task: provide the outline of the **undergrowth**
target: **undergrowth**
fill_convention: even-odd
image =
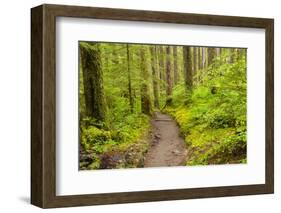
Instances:
[[[242,58],[236,62],[231,64],[225,63],[219,66],[213,65],[208,68],[208,74],[200,79],[195,79],[195,85],[193,90],[187,93],[183,82],[173,89],[173,105],[164,110],[175,118],[180,128],[181,133],[184,138],[189,151],[189,157],[186,163],[188,165],[201,165],[216,164],[239,163],[246,163],[246,144],[247,139],[246,134],[247,130],[246,123],[246,67],[245,58]],[[224,57],[216,60],[219,65],[222,58]]]
[[[105,124],[98,124],[93,120],[86,118],[82,121],[84,124],[80,132],[81,147],[83,154],[90,157],[83,160],[80,159],[80,168],[83,169],[112,168],[133,167],[142,166],[142,157],[148,147],[148,143],[146,139],[149,127],[149,117],[143,114],[130,114],[130,115],[123,117],[122,120],[116,120],[110,123],[110,127]]]

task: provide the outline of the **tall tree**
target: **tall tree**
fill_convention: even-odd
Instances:
[[[112,48],[112,55],[111,53],[112,57],[112,62],[115,66],[116,65],[119,63],[119,57],[117,47],[118,49],[118,45],[113,45]]]
[[[166,89],[166,93],[167,97],[171,96],[172,92],[172,86],[171,69],[171,46],[167,46],[166,51],[166,82],[167,84]]]
[[[86,116],[92,117],[99,121],[104,121],[106,116],[106,108],[104,96],[103,79],[101,64],[100,50],[98,44],[91,44],[84,42],[80,42],[80,50],[83,76],[84,90],[86,112]]]
[[[150,99],[148,81],[149,83],[149,73],[146,60],[146,47],[141,46],[140,49],[140,72],[142,76],[141,89],[141,109],[142,113],[149,115],[151,114],[151,109],[152,109],[151,105],[151,101]]]
[[[230,52],[230,60],[229,58],[230,63],[234,63],[236,61],[237,57],[237,48],[233,48],[229,50]]]
[[[207,67],[208,66],[207,63],[207,55],[206,48],[205,47],[201,48],[203,49],[202,58],[202,65],[203,69]]]
[[[203,67],[203,62],[202,64],[203,60],[203,53],[202,49],[203,51],[202,47],[199,47],[199,58],[198,56],[199,60],[198,62],[199,64],[199,69],[201,70]]]
[[[221,53],[222,51],[223,61],[225,63],[231,64],[232,63],[231,60],[232,49],[230,48],[222,48]]]
[[[216,48],[216,55],[219,56],[220,56],[221,52],[221,48]]]
[[[159,87],[158,83],[159,79],[159,72],[157,64],[157,57],[156,50],[156,46],[150,46],[151,60],[151,64],[153,81],[153,85],[154,103],[154,107],[159,108]]]
[[[174,82],[175,86],[177,84],[179,80],[178,67],[178,57],[177,50],[177,46],[173,46],[173,55],[174,67],[173,71],[174,69]]]
[[[164,89],[165,89],[163,82],[164,80],[165,82],[165,61],[164,46],[160,45],[162,46],[159,46],[159,56],[158,54],[159,62],[159,76],[161,81],[160,88],[161,86],[161,90]]]
[[[184,46],[183,49],[183,53],[184,69],[184,74],[186,89],[191,91],[193,83],[192,80],[193,77],[192,72],[192,63],[191,48],[187,46]]]
[[[243,56],[246,56],[246,49],[244,48],[237,48],[237,60],[241,59]]]
[[[128,79],[128,88],[129,98],[130,108],[131,112],[133,112],[134,106],[134,102],[132,92],[131,74],[130,63],[130,55],[129,46],[127,43],[126,47],[127,51],[127,63]]]
[[[192,47],[193,53],[193,74],[195,74],[197,70],[197,56],[196,51],[197,53],[196,49],[198,49],[196,47]]]
[[[215,55],[216,57],[216,49],[212,47],[208,47],[208,65],[212,64],[213,62],[214,64]]]
[[[200,68],[199,63],[200,65],[200,60],[199,47],[196,47],[196,70],[198,71]]]

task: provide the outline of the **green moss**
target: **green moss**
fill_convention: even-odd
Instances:
[[[187,160],[187,165],[227,164],[228,163],[246,163],[246,152],[247,142],[246,134],[247,130],[246,115],[246,71],[244,58],[231,65],[225,64],[218,66],[202,78],[200,84],[198,84],[186,95],[186,91],[183,83],[174,88],[173,97],[173,104],[164,110],[173,116],[176,120],[180,128],[181,133],[184,138],[189,151],[189,157]],[[238,79],[237,73],[241,74]]]
[[[86,129],[84,129],[82,136],[82,144],[86,144],[86,143],[91,145],[99,143],[101,143],[110,139],[111,139],[111,135],[110,131],[106,131],[98,128],[94,126],[91,126]]]
[[[233,134],[233,129],[229,128],[223,129],[205,129],[200,126],[202,125],[198,125],[190,131],[190,133],[187,137],[188,140],[191,141],[192,145],[192,147],[198,147],[200,148],[210,144],[214,144],[219,142],[222,141],[223,138],[228,137]]]
[[[150,125],[148,116],[141,114],[133,114],[123,118],[122,122],[118,121],[118,123],[112,123],[112,127],[114,127],[109,130],[105,130],[105,125],[99,125],[99,127],[94,126],[93,127],[94,123],[89,124],[87,128],[83,128],[81,134],[81,143],[85,151],[89,153],[94,153],[96,157],[92,158],[90,163],[86,164],[82,162],[80,164],[80,168],[89,169],[95,169],[107,166],[102,162],[105,157],[108,162],[110,158],[115,158],[116,153],[120,155],[116,161],[116,165],[111,162],[111,167],[119,168],[128,167],[134,167],[138,166],[139,162],[138,158],[142,158],[148,147],[148,140],[142,140],[142,138],[147,136]],[[127,164],[125,157],[127,150],[132,150],[132,155],[129,159]]]
[[[95,159],[88,167],[88,169],[98,169],[100,166],[101,162],[99,158]]]

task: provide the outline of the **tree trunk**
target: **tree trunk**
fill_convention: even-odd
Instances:
[[[236,61],[236,57],[237,53],[236,55],[237,49],[235,48],[231,48],[230,51],[230,63],[234,63]]]
[[[192,77],[192,62],[191,51],[190,47],[186,46],[184,47],[183,48],[183,53],[184,69],[184,74],[186,89],[188,90],[192,90],[192,84],[193,86]]]
[[[166,58],[167,56],[166,61],[166,82],[167,84],[166,89],[166,93],[168,100],[172,94],[172,87],[171,70],[171,48],[169,45],[166,49]]]
[[[103,75],[101,67],[101,62],[99,46],[96,44],[89,44],[81,41],[80,46],[80,50],[82,66],[83,77],[84,85],[84,91],[86,112],[86,116],[94,118],[98,121],[104,121],[106,116],[106,108],[104,96],[103,79]]]
[[[216,54],[217,58],[219,58],[220,60],[221,54],[221,48],[216,48]]]
[[[160,46],[159,49],[159,74],[161,81],[160,85],[161,89],[161,91],[165,89],[163,82],[165,81],[165,68],[164,64],[165,60],[164,50],[164,46]]]
[[[177,84],[179,79],[178,72],[178,65],[177,56],[178,58],[177,53],[177,46],[174,46],[173,49],[174,66],[174,85],[175,85]]]
[[[203,60],[203,56],[202,51],[203,53],[202,48],[203,47],[199,47],[199,62],[198,60],[199,65],[199,69],[200,71],[203,67],[203,62],[202,64]]]
[[[151,60],[151,64],[153,80],[153,85],[154,103],[154,107],[158,108],[159,110],[159,87],[158,83],[159,73],[157,67],[157,61],[156,46],[150,46]]]
[[[142,113],[149,115],[151,115],[151,103],[149,93],[148,80],[149,82],[149,74],[147,66],[146,59],[145,47],[140,47],[140,72],[142,76],[141,89],[141,109]]]
[[[216,54],[216,49],[212,47],[209,47],[208,50],[208,65],[210,65],[214,63],[214,61]]]
[[[246,49],[242,48],[238,48],[240,49],[237,49],[237,60],[239,60],[244,56],[246,56]]]
[[[204,70],[207,66],[206,53],[206,49],[204,46],[202,49],[202,66]]]
[[[197,70],[197,60],[196,47],[193,47],[193,72],[194,76]]]
[[[132,94],[131,76],[130,61],[130,57],[129,46],[128,44],[126,45],[127,51],[127,63],[128,79],[128,88],[129,98],[130,110],[132,114],[134,107],[134,102]]]
[[[196,47],[196,70],[198,71],[200,68],[199,63],[200,65],[200,60],[199,47]]]
[[[115,65],[119,64],[119,55],[117,53],[117,48],[118,47],[114,46],[112,48],[112,63]]]

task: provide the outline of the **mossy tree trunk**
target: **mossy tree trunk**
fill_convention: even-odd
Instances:
[[[193,74],[195,74],[197,70],[197,60],[196,47],[192,47],[193,52],[192,50],[193,54]]]
[[[221,56],[221,48],[216,48],[216,56],[219,57]]]
[[[170,97],[172,94],[172,83],[171,68],[172,70],[171,65],[171,46],[168,46],[166,49],[166,82],[167,84],[166,89],[167,101],[170,102]],[[167,104],[169,104],[168,102]]]
[[[237,60],[239,60],[245,56],[246,56],[246,49],[242,48],[238,49],[237,50]]]
[[[132,93],[132,86],[131,75],[130,60],[130,55],[129,46],[127,43],[126,47],[127,53],[127,63],[128,79],[128,89],[129,97],[130,111],[133,112],[134,106],[134,101]]]
[[[113,46],[112,51],[112,63],[115,65],[119,64],[119,57],[117,48],[119,47]]]
[[[82,66],[83,78],[84,88],[85,106],[86,110],[85,111],[87,116],[94,118],[98,121],[104,121],[106,116],[106,108],[104,96],[103,79],[103,75],[101,67],[101,63],[100,52],[98,44],[89,44],[85,42],[81,42],[80,45],[81,62]]]
[[[178,67],[178,57],[177,50],[177,46],[175,46],[173,47],[173,51],[174,67],[174,82],[175,86],[177,84],[179,80]]]
[[[208,65],[212,65],[210,64],[214,63],[214,61],[216,54],[216,48],[210,47],[208,49]]]
[[[187,46],[183,47],[183,53],[184,69],[184,77],[186,88],[186,89],[190,91],[192,88],[193,83],[192,81],[193,77],[192,72],[192,63],[191,48]]]
[[[146,47],[140,47],[140,66],[141,80],[142,78],[141,85],[141,90],[140,88],[141,96],[141,109],[142,113],[149,115],[151,115],[151,102],[149,92],[149,88],[148,84],[149,80],[149,74],[146,59]]]
[[[197,73],[200,69],[200,48],[199,47],[195,47],[196,56],[195,54],[196,58],[196,71]],[[199,79],[198,81],[199,74],[193,73],[192,77],[193,76],[196,76],[196,83],[198,83]],[[192,82],[193,84],[195,83],[193,82]]]
[[[199,55],[198,53],[199,62],[198,60],[199,64],[198,62],[199,66],[199,70],[203,69],[202,68],[203,63],[202,65],[203,60],[202,49],[202,47],[197,48],[199,49]]]
[[[152,75],[153,79],[153,85],[154,103],[154,107],[155,107],[159,109],[159,86],[158,82],[159,78],[159,72],[157,64],[157,57],[156,50],[156,46],[150,46],[151,60]]]
[[[235,48],[233,48],[229,50],[230,52],[230,60],[229,58],[230,63],[234,63],[236,61],[237,55],[237,49]]]
[[[160,85],[161,91],[165,89],[165,86],[163,82],[165,82],[165,59],[164,46],[159,46],[159,56],[158,54],[159,62],[159,76],[161,81],[159,82],[161,82]]]
[[[207,50],[206,52],[207,48],[203,47],[202,50],[202,66],[204,70],[207,66]]]

